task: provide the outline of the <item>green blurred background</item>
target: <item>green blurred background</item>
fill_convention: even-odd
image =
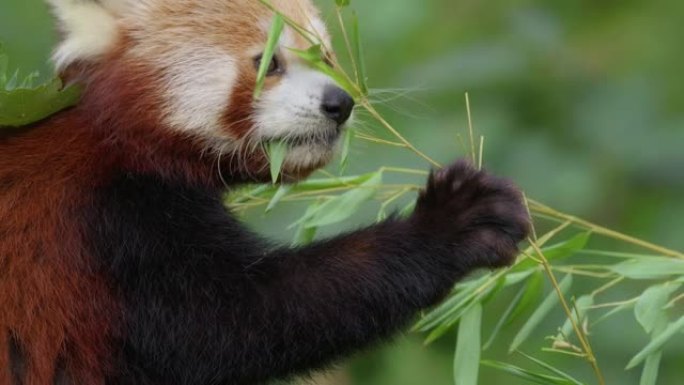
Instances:
[[[678,250],[684,250],[684,80],[684,51],[681,40],[684,36],[684,3],[680,0],[579,0],[569,1],[517,0],[368,0],[351,2],[359,15],[371,87],[382,91],[374,95],[386,102],[382,110],[393,124],[416,145],[443,163],[464,154],[455,135],[466,127],[464,92],[469,90],[477,130],[486,136],[485,160],[487,168],[515,179],[530,195],[559,209]],[[454,338],[446,338],[425,349],[417,336],[406,335],[369,353],[359,355],[324,383],[363,385],[445,385],[453,383],[451,372]],[[0,38],[11,58],[11,66],[27,73],[37,70],[49,75],[47,60],[56,35],[47,9],[41,0],[0,0]],[[600,325],[592,331],[592,341],[609,384],[638,384],[639,370],[623,372],[624,363],[648,341],[629,314]],[[410,153],[364,142],[354,143],[349,173],[371,171],[382,165],[428,168]],[[266,216],[254,211],[247,218],[258,229],[286,240],[290,233],[282,230],[302,209],[291,205]],[[684,344],[679,340],[666,349],[659,384],[674,385],[684,383]],[[526,351],[536,353],[563,318],[559,311],[546,325]],[[584,363],[555,356],[551,361],[582,378],[591,378]],[[523,384],[527,383],[484,369],[480,383]],[[506,345],[485,352],[483,356],[516,362],[518,358],[505,356]],[[335,30],[330,0],[319,1]],[[345,223],[345,229],[374,218],[374,214]],[[496,320],[497,302],[487,311],[489,320]],[[383,137],[381,130],[362,123],[363,129]]]

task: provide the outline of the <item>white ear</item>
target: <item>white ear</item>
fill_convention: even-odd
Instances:
[[[61,69],[75,61],[93,59],[107,52],[116,42],[118,31],[116,15],[121,13],[128,0],[48,0],[52,7],[59,21],[64,34],[63,40],[57,48],[53,56],[53,60],[57,68]]]

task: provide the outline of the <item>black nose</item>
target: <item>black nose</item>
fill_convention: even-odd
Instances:
[[[347,92],[336,86],[329,86],[324,89],[324,91],[321,109],[324,115],[334,121],[339,125],[344,124],[349,118],[352,112],[355,103],[352,97]]]

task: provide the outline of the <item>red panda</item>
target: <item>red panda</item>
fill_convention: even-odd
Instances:
[[[221,203],[224,190],[246,182],[269,181],[268,160],[261,149],[264,142],[280,139],[289,145],[282,173],[287,181],[298,181],[329,161],[336,141],[352,112],[354,100],[325,76],[311,69],[287,48],[306,49],[309,43],[287,27],[271,64],[262,97],[253,99],[257,69],[274,15],[256,0],[49,0],[64,35],[53,56],[57,69],[70,81],[82,84],[85,92],[79,105],[0,140],[0,385],[161,385],[258,384],[315,370],[396,333],[421,310],[438,302],[460,278],[477,268],[494,268],[510,264],[528,231],[528,217],[519,192],[512,184],[460,161],[432,173],[409,218],[392,217],[378,224],[299,248],[279,247],[247,230]],[[274,6],[328,43],[329,37],[315,7],[307,0],[273,0]]]

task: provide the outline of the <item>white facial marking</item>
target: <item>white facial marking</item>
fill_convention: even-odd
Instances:
[[[65,0],[50,0],[57,17],[60,21],[66,37],[56,50],[53,56],[53,61],[58,69],[63,68],[74,61],[93,58],[103,54],[109,50],[116,41],[118,29],[116,20],[112,14],[101,5],[93,1]]]
[[[288,169],[296,170],[309,168],[312,165],[319,165],[322,163],[326,163],[334,156],[334,148],[332,147],[316,146],[318,147],[310,146],[298,146],[289,150],[284,162],[284,166]]]
[[[290,28],[286,28],[282,33],[280,37],[279,44],[280,48],[282,49],[295,48],[295,38],[294,33]]]
[[[291,62],[279,84],[275,87],[265,92],[257,103],[255,115],[255,129],[254,134],[262,140],[281,139],[292,144],[285,163],[288,168],[303,168],[331,158],[333,147],[329,138],[337,136],[337,123],[324,116],[321,107],[323,94],[326,87],[334,85],[332,79],[321,73],[296,62]],[[305,142],[296,142],[303,138]]]
[[[139,5],[144,5],[148,0],[96,0],[100,3],[106,8],[115,13],[121,15],[125,13],[124,11],[127,11]]]
[[[238,74],[237,65],[234,58],[229,54],[215,48],[207,47],[188,46],[180,47],[158,64],[162,68],[169,68],[165,74],[166,90],[165,116],[167,124],[177,131],[198,134],[205,139],[213,140],[228,139],[219,137],[227,130],[222,130],[221,118],[229,106],[230,97],[235,86]]]
[[[244,51],[232,53],[214,40],[208,40],[184,30],[177,44],[167,45],[176,32],[165,25],[151,22],[157,15],[162,2],[151,0],[48,0],[61,23],[65,36],[54,55],[54,60],[59,70],[77,61],[97,59],[115,48],[122,28],[127,36],[131,35],[133,43],[125,47],[125,59],[137,59],[155,69],[155,75],[161,82],[163,121],[171,129],[206,141],[207,148],[227,153],[239,148],[242,144],[232,137],[223,116],[229,108],[231,96],[238,84],[238,57],[249,56],[251,48],[257,50],[252,56],[258,55],[264,47],[243,47]],[[251,117],[254,125],[249,135],[257,141],[277,139],[291,140],[286,166],[293,170],[319,164],[332,156],[332,144],[338,132],[337,123],[324,115],[320,108],[325,88],[336,84],[325,75],[305,65],[288,47],[303,49],[296,32],[286,27],[280,39],[278,54],[285,71],[272,88],[264,91],[254,106],[255,111]],[[311,11],[303,25],[326,46],[330,48],[330,37],[324,24],[315,12]],[[274,19],[269,15],[255,28],[255,33],[268,32]],[[189,19],[198,16],[187,14]]]
[[[299,58],[288,52],[288,48],[296,48],[296,32],[286,27],[279,40],[280,54],[285,56],[287,63],[284,74],[277,86],[264,92],[256,105],[254,135],[262,141],[277,139],[284,140],[290,143],[290,149],[285,160],[285,166],[291,169],[305,168],[325,162],[332,156],[333,148],[330,138],[335,138],[338,133],[337,124],[323,114],[321,107],[324,90],[330,86],[335,86],[335,82],[326,75],[303,64]],[[304,27],[325,46],[330,47],[330,38],[325,25],[317,15],[308,15]],[[273,20],[268,18],[260,23],[261,29],[266,33],[270,30]]]
[[[256,119],[256,134],[263,138],[278,138],[301,135],[314,134],[327,128],[334,127],[334,123],[325,117],[321,111],[322,94],[326,86],[335,84],[330,78],[315,70],[293,62],[289,67],[277,86],[265,92],[257,103]]]

